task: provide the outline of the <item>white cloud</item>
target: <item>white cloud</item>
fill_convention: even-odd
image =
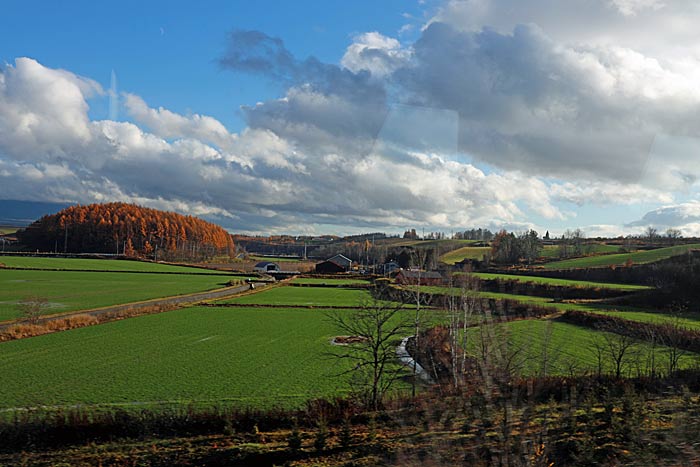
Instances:
[[[410,56],[410,51],[403,48],[398,40],[383,35],[377,32],[369,32],[355,36],[353,43],[347,49],[341,61],[342,66],[355,73],[366,71],[377,77],[385,77],[406,64]],[[401,28],[400,33],[410,30],[410,24]]]
[[[696,200],[692,200],[687,202],[673,205],[667,205],[651,211],[647,213],[640,219],[629,224],[628,227],[654,227],[662,232],[666,229],[671,228],[679,229],[684,236],[700,236],[700,201]]]
[[[20,59],[0,71],[0,197],[84,202],[120,199],[211,216],[244,231],[299,231],[336,225],[343,233],[350,226],[392,230],[420,226],[440,228],[505,225],[526,227],[532,215],[561,224],[573,215],[562,210],[563,203],[606,205],[652,203],[672,205],[677,192],[696,190],[700,167],[690,158],[700,137],[700,92],[695,84],[700,76],[700,41],[696,56],[664,39],[664,45],[638,40],[631,26],[647,25],[652,11],[664,19],[659,27],[666,32],[683,17],[677,5],[646,1],[572,0],[573,4],[543,0],[469,0],[448,2],[428,24],[414,45],[374,32],[356,35],[338,66],[292,56],[280,40],[255,31],[235,32],[221,64],[237,72],[258,73],[285,85],[284,95],[241,110],[249,126],[236,135],[215,118],[202,114],[181,115],[162,107],[154,108],[138,95],[124,94],[124,105],[133,123],[88,119],[88,99],[104,91],[94,82],[66,71],[47,68],[32,59]],[[572,6],[579,9],[578,23],[591,19],[590,28],[574,24],[562,12]],[[615,226],[593,226],[596,232],[613,231]]]
[[[658,0],[610,0],[611,4],[619,10],[624,16],[635,16],[640,12],[646,10],[658,10],[663,8],[666,6],[665,2]]]

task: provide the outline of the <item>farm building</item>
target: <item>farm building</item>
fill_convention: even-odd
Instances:
[[[320,263],[316,264],[315,269],[316,273],[329,274],[346,272],[347,270],[342,266],[334,262],[328,260]]]
[[[338,254],[316,265],[316,273],[337,273],[346,272],[350,270],[352,266],[352,260],[348,258],[341,254]]]
[[[350,259],[341,254],[338,254],[326,260],[332,262],[342,267],[347,271],[351,269],[353,261]]]
[[[279,272],[280,268],[277,263],[266,261],[257,263],[254,267],[254,271],[257,272],[267,273],[268,272]]]
[[[395,277],[397,283],[402,284],[425,285],[434,286],[442,284],[443,278],[440,273],[433,271],[405,270],[401,270]]]

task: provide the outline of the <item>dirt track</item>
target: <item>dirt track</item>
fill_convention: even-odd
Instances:
[[[105,314],[136,310],[162,306],[165,307],[175,307],[183,305],[191,305],[199,302],[229,297],[246,291],[250,289],[249,284],[244,285],[185,295],[168,297],[139,302],[116,305],[101,308],[75,311],[41,317],[37,324],[45,323],[53,320],[65,318],[78,315],[88,315],[98,317]],[[23,322],[19,319],[0,324],[0,331]],[[265,287],[261,284],[257,284],[256,289]]]

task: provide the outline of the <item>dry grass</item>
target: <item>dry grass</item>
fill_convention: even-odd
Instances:
[[[32,324],[26,322],[12,325],[0,331],[0,342],[20,339],[95,325],[109,322],[143,315],[160,313],[173,310],[180,307],[177,305],[155,305],[150,307],[135,307],[106,313],[99,315],[93,315],[82,313],[43,321],[38,323]]]
[[[62,318],[51,320],[36,324],[18,324],[11,326],[0,332],[0,341],[12,340],[26,338],[50,333],[94,325],[101,323],[97,317],[85,314],[79,314]]]

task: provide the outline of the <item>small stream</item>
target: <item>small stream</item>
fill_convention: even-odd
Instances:
[[[427,371],[418,363],[413,359],[407,350],[406,347],[408,340],[414,336],[410,336],[402,339],[401,344],[396,348],[396,353],[401,363],[413,370],[415,364],[415,371],[419,378],[425,382],[429,384],[434,384],[433,380]]]

